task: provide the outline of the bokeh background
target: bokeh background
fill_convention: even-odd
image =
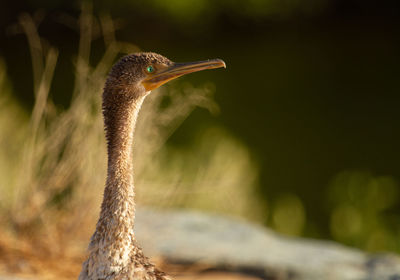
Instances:
[[[146,131],[160,114],[164,116],[153,131],[156,135],[146,135],[140,145],[150,145],[149,153],[138,156],[144,162],[139,172],[139,203],[156,207],[188,208],[239,216],[270,227],[283,234],[333,240],[373,252],[388,251],[400,253],[400,148],[400,82],[400,5],[398,1],[326,0],[254,0],[232,1],[193,0],[99,1],[83,3],[76,1],[24,1],[0,2],[1,116],[0,144],[1,164],[0,198],[1,220],[7,236],[33,236],[47,225],[46,233],[57,231],[59,239],[68,233],[75,238],[74,226],[78,228],[87,220],[94,223],[104,183],[104,166],[94,171],[96,165],[76,164],[80,160],[105,156],[98,108],[103,79],[113,62],[125,52],[142,50],[158,52],[178,62],[218,58],[224,59],[227,70],[208,71],[187,76],[166,86],[162,98],[153,102],[153,113],[140,131]],[[83,213],[80,198],[95,194],[91,219],[74,219],[74,225],[65,221]],[[65,153],[79,155],[60,167]],[[85,243],[93,227],[92,223],[81,239]],[[80,190],[86,184],[95,185],[83,195]],[[37,105],[41,90],[44,100],[47,105]],[[81,180],[83,172],[96,179]],[[93,130],[94,140],[85,146]],[[35,187],[28,187],[32,180],[36,177]],[[34,165],[34,171],[29,171],[28,163]],[[170,120],[167,116],[181,111]],[[80,129],[70,128],[71,121]],[[160,128],[167,122],[169,129]],[[78,104],[88,105],[78,110]],[[45,181],[51,173],[53,180]],[[161,139],[154,143],[148,139]]]

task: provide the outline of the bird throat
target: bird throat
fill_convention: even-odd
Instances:
[[[103,111],[106,134],[108,157],[108,165],[107,178],[101,210],[100,217],[88,251],[96,252],[97,258],[102,259],[102,263],[111,268],[123,267],[129,262],[130,256],[136,245],[133,229],[135,212],[133,175],[132,156],[133,135],[137,117],[144,98],[144,97],[137,98],[133,96],[122,94],[112,94],[105,92],[103,95]]]
[[[104,123],[106,132],[107,148],[108,155],[107,182],[110,180],[116,183],[121,182],[128,182],[132,183],[132,157],[133,135],[138,114],[144,99],[144,97],[140,97],[138,98],[121,94],[109,96],[103,96],[103,107]]]

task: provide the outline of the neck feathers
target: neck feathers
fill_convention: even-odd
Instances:
[[[122,93],[116,93],[105,91],[103,95],[103,111],[108,153],[108,168],[106,185],[99,220],[89,246],[89,258],[87,264],[88,273],[94,275],[100,279],[104,276],[116,273],[121,269],[127,266],[131,260],[132,255],[136,248],[136,243],[133,231],[135,210],[133,177],[132,156],[133,134],[138,113],[142,104],[144,97],[138,98],[134,96]],[[91,266],[91,259],[93,262]]]
[[[103,112],[107,143],[108,159],[107,179],[102,208],[101,216],[116,213],[107,213],[109,206],[116,204],[115,207],[122,208],[126,207],[125,203],[133,204],[134,193],[133,180],[132,151],[134,129],[139,111],[145,97],[139,98],[133,95],[126,94],[112,93],[105,91],[103,95]],[[132,213],[132,221],[135,213]],[[132,212],[135,210],[131,209]]]
[[[144,97],[137,97],[129,95],[116,93],[114,94],[105,92],[103,95],[103,112],[106,135],[108,155],[108,176],[115,174],[116,169],[129,167],[132,162],[131,154],[133,141],[133,134],[138,114],[143,101]]]

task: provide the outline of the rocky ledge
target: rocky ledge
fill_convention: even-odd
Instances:
[[[151,256],[160,256],[169,263],[188,264],[198,264],[222,270],[241,272],[261,279],[322,280],[400,280],[400,258],[392,254],[370,254],[332,242],[286,237],[260,226],[236,219],[195,212],[179,211],[157,211],[145,209],[140,209],[136,216],[136,227],[137,237],[145,252]]]

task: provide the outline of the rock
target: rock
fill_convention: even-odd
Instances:
[[[194,212],[180,211],[158,211],[146,209],[139,209],[136,218],[136,228],[137,238],[147,255],[163,257],[167,262],[177,263],[200,264],[225,270],[245,272],[251,275],[256,275],[262,279],[341,280],[400,280],[400,258],[392,254],[373,255],[332,242],[298,238],[292,238],[281,236],[266,228],[236,219]]]

